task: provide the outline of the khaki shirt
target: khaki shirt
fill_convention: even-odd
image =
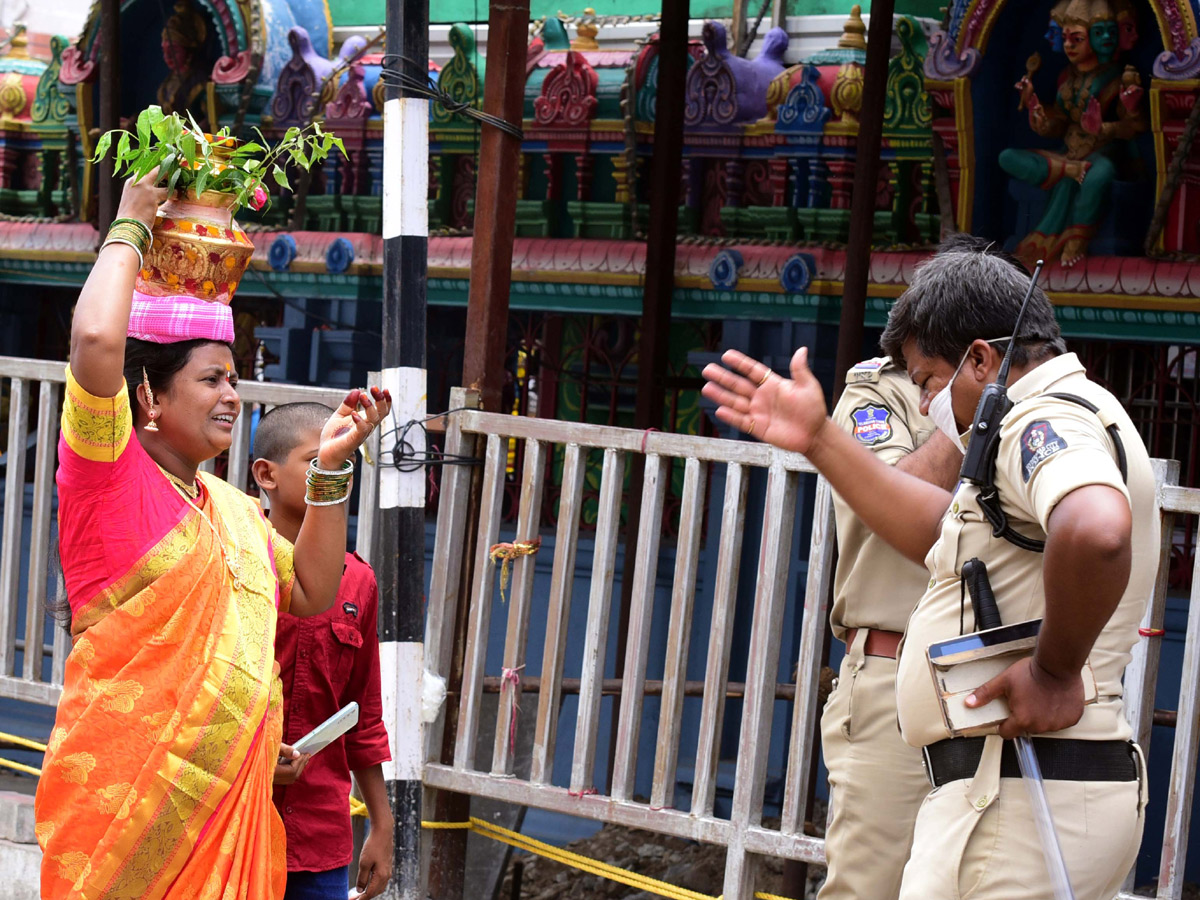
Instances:
[[[849,628],[873,628],[900,633],[927,585],[928,575],[924,568],[906,558],[867,528],[835,491],[834,504],[839,553],[831,618],[833,633],[841,640]],[[933,422],[919,412],[920,391],[903,369],[884,357],[861,362],[847,373],[846,386],[831,419],[888,464],[893,465],[926,441],[936,430]]]
[[[1044,541],[1048,519],[1060,500],[1075,489],[1095,484],[1112,486],[1126,496],[1132,509],[1132,567],[1129,581],[1117,609],[1098,637],[1089,658],[1097,689],[1097,702],[1087,705],[1080,722],[1055,736],[1099,740],[1131,738],[1131,731],[1123,715],[1121,678],[1138,636],[1138,628],[1155,580],[1159,554],[1160,529],[1154,477],[1147,451],[1134,425],[1114,395],[1088,379],[1075,354],[1062,355],[1032,370],[1009,388],[1015,405],[1002,422],[996,479],[1001,504],[1016,532]],[[975,556],[985,561],[1003,622],[1009,624],[1044,616],[1043,556],[994,537],[976,502],[978,488],[960,483],[942,524],[941,534],[925,560],[931,576],[928,588],[909,621],[898,667],[897,695],[900,724],[906,742],[919,747],[947,737],[926,653],[929,644],[975,630],[969,596],[963,609],[959,574],[963,563]],[[1105,422],[1117,423],[1127,457],[1128,485],[1121,479],[1113,442],[1105,430]],[[1044,396],[1051,391],[1078,395],[1101,409],[1098,416],[1070,401]]]

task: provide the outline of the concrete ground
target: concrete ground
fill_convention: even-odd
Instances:
[[[31,777],[0,771],[0,872],[4,873],[6,900],[38,900],[41,853],[37,845],[34,832],[33,795],[37,782]]]

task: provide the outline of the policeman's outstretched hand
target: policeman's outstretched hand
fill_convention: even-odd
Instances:
[[[717,405],[716,418],[753,436],[786,450],[807,453],[828,420],[823,390],[807,365],[807,348],[799,348],[791,360],[791,380],[780,376],[764,364],[736,350],[727,350],[722,356],[722,364],[711,363],[704,368],[703,375],[708,381],[701,393]]]
[[[1062,730],[1076,724],[1081,718],[1084,707],[1084,689],[1082,677],[1078,672],[1072,677],[1063,679],[1051,674],[1038,665],[1033,656],[1016,662],[998,676],[975,690],[965,701],[969,708],[977,708],[999,697],[1006,698],[1011,714],[999,727],[998,732],[1002,738],[1009,739],[1024,735],[1043,734]]]

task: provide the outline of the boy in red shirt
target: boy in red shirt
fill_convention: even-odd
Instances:
[[[284,744],[292,744],[352,700],[360,705],[358,725],[320,752],[281,762],[276,768],[274,800],[286,828],[288,879],[285,900],[347,900],[348,868],[352,858],[352,835],[349,799],[352,772],[363,796],[371,828],[362,848],[356,885],[362,900],[380,895],[391,876],[393,853],[393,822],[381,765],[390,759],[388,736],[382,718],[377,620],[378,587],[371,567],[356,554],[348,552],[338,596],[329,611],[306,619],[279,614],[275,646],[284,692]],[[253,476],[270,503],[269,520],[280,535],[294,542],[305,514],[306,470],[319,445],[319,435],[331,411],[318,403],[295,403],[278,406],[263,416],[255,433]]]

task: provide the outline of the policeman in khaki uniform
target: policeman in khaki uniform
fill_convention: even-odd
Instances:
[[[835,492],[834,500],[839,552],[830,622],[835,636],[847,645],[839,676],[821,717],[822,747],[831,789],[830,817],[826,833],[827,876],[819,895],[820,900],[895,900],[909,853],[917,812],[930,787],[920,752],[903,742],[897,724],[895,694],[897,649],[907,618],[926,587],[928,575],[924,567],[906,559],[869,530]],[[919,409],[920,393],[903,369],[886,357],[862,361],[847,373],[846,385],[831,419],[884,462],[950,489],[954,485],[962,459],[961,450],[937,433],[933,423]]]
[[[769,373],[762,364],[733,350],[705,368],[705,395],[718,404],[717,417],[778,446],[804,453],[866,524],[910,560],[924,559],[932,577],[906,628],[897,675],[897,708],[905,741],[923,750],[933,787],[918,812],[911,856],[903,875],[900,900],[1054,900],[1033,814],[1009,737],[1032,735],[1067,869],[1078,900],[1111,900],[1135,859],[1142,833],[1146,792],[1144,765],[1125,719],[1120,684],[1154,580],[1158,554],[1159,528],[1151,463],[1135,428],[1114,396],[1087,378],[1076,356],[1066,353],[1050,302],[1038,288],[1016,339],[1009,396],[1016,402],[1001,424],[993,503],[970,484],[952,494],[884,464],[826,418],[822,388],[810,372],[803,347],[792,360],[791,380]],[[920,408],[927,412],[940,395],[948,401],[950,416],[933,413],[940,431],[967,431],[985,386],[995,380],[1030,279],[1008,258],[960,245],[926,260],[892,310],[882,343],[921,390]],[[973,692],[965,706],[978,710],[1000,698],[1010,712],[986,737],[950,737],[926,655],[930,644],[976,630],[960,577],[963,563],[974,556],[987,564],[1003,623],[1043,618],[1034,651]],[[1085,679],[1094,684],[1095,703],[1085,704]]]
[[[1113,898],[1134,862],[1141,838],[1145,797],[1143,768],[1122,703],[1122,678],[1155,577],[1160,539],[1154,480],[1147,451],[1117,398],[1089,379],[1075,354],[1062,354],[1036,367],[1013,384],[1008,394],[1017,404],[1003,421],[995,484],[1010,527],[1025,536],[1045,541],[1058,502],[1083,487],[1104,486],[1127,502],[1132,513],[1131,569],[1126,590],[1087,654],[1086,678],[1094,680],[1096,702],[1084,705],[1080,721],[1041,741],[1059,753],[1039,753],[1049,801],[1077,898]],[[905,871],[904,898],[946,897],[981,883],[987,888],[970,896],[983,898],[1050,897],[1030,802],[1009,743],[1001,750],[999,737],[950,740],[931,681],[925,649],[930,643],[959,635],[960,593],[958,571],[972,556],[986,561],[1003,623],[1013,623],[1046,615],[1043,570],[1050,560],[993,534],[978,505],[978,487],[964,483],[956,491],[939,539],[928,556],[932,583],[909,621],[898,676],[900,723],[907,743],[926,748],[938,788],[932,792],[918,822],[912,859]],[[1121,476],[1114,442],[1105,425],[1116,424],[1127,458],[1128,482]],[[1083,398],[1099,409],[1098,414],[1051,393],[1067,393]],[[953,753],[965,742],[974,746],[965,758]],[[946,859],[961,859],[956,872]],[[1072,778],[1092,772],[1105,777]]]

